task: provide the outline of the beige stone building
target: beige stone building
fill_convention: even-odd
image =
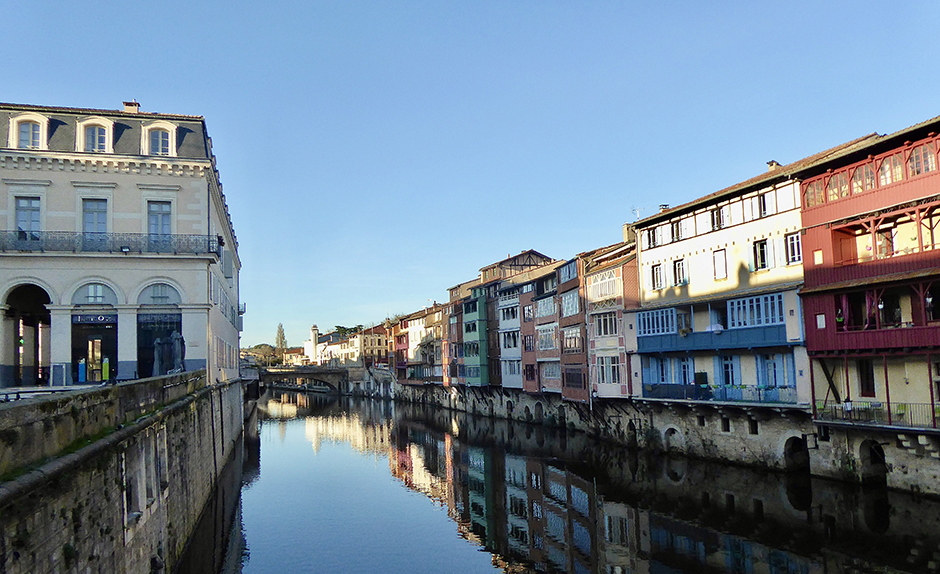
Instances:
[[[0,289],[3,318],[0,324],[0,387],[126,380],[206,367],[211,382],[237,376],[241,313],[237,244],[203,116],[143,113],[135,101],[118,110],[86,109],[0,104],[0,189],[6,198],[0,204]]]

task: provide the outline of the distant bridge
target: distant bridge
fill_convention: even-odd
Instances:
[[[344,367],[333,367],[310,365],[303,366],[276,366],[259,369],[259,377],[262,383],[267,387],[280,383],[285,385],[296,384],[301,385],[310,384],[328,387],[330,393],[349,393],[349,370]]]

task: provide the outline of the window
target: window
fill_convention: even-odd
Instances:
[[[693,361],[691,357],[681,357],[676,360],[677,366],[676,373],[677,383],[686,385],[690,385],[694,383]]]
[[[595,336],[599,337],[617,335],[618,331],[616,312],[609,312],[596,315],[594,316],[595,332]]]
[[[767,240],[758,240],[753,243],[753,254],[754,270],[761,270],[768,269],[770,265],[768,244]]]
[[[787,264],[798,263],[802,261],[801,244],[801,237],[799,232],[785,235]]]
[[[526,335],[523,337],[524,345],[524,350],[528,352],[533,352],[535,349],[535,335]]]
[[[675,221],[670,224],[671,238],[671,242],[676,242],[682,240],[684,237],[682,221]]]
[[[828,201],[834,201],[848,196],[849,192],[847,175],[843,172],[839,172],[831,176],[827,185],[827,191]]]
[[[669,359],[664,357],[650,356],[647,361],[648,369],[645,375],[647,377],[650,384],[664,384],[670,381]]]
[[[473,300],[464,304],[464,308],[463,310],[465,314],[476,313],[477,309],[477,301]]]
[[[638,336],[642,336],[666,334],[671,334],[676,332],[675,309],[672,308],[640,312],[637,316],[638,327],[637,332]]]
[[[651,288],[654,290],[658,290],[663,288],[662,265],[660,264],[656,264],[651,267]]]
[[[781,293],[729,300],[727,304],[727,312],[729,320],[728,328],[738,328],[782,324],[784,323],[784,314],[783,297]]]
[[[579,294],[577,290],[573,290],[562,294],[561,299],[562,316],[567,317],[575,315],[580,312],[579,301]]]
[[[936,170],[936,156],[933,143],[921,145],[917,147],[912,151],[908,161],[908,169],[911,177]]]
[[[872,359],[858,359],[857,364],[859,383],[859,391],[861,396],[866,397],[876,397],[875,388],[874,365]]]
[[[574,353],[581,352],[582,348],[582,339],[580,326],[563,330],[563,352],[568,353]]]
[[[713,255],[714,277],[717,280],[722,280],[727,278],[726,257],[726,253],[724,249],[714,250]]]
[[[647,248],[653,248],[662,245],[662,231],[661,227],[655,227],[645,231],[646,245]]]
[[[591,301],[600,301],[620,295],[616,279],[616,275],[613,269],[590,276],[589,282],[588,295]]]
[[[534,314],[533,305],[530,304],[523,307],[523,320],[528,323],[534,319]]]
[[[547,327],[541,327],[537,329],[538,343],[538,351],[547,351],[557,349],[556,332],[555,324]]]
[[[620,372],[619,357],[598,357],[597,369],[598,383],[605,384],[620,384]]]
[[[786,386],[783,374],[782,356],[769,354],[757,356],[758,376],[758,383],[768,387]]]
[[[811,208],[825,203],[825,196],[822,181],[818,180],[807,184],[804,194],[804,204],[806,208]]]
[[[711,218],[711,222],[712,230],[719,230],[727,225],[726,217],[725,208],[717,208],[710,211]]]
[[[509,332],[502,333],[502,349],[513,349],[519,347],[519,339],[520,331],[511,331]]]
[[[535,381],[535,366],[532,364],[524,364],[524,377],[526,381]]]
[[[538,300],[536,303],[536,316],[540,318],[552,316],[555,314],[555,306],[554,297],[547,297],[547,298]]]
[[[865,164],[855,169],[851,182],[852,194],[860,194],[875,188],[875,176],[873,168],[870,164]]]
[[[901,154],[895,154],[884,159],[881,164],[878,171],[879,177],[879,186],[885,186],[903,180],[903,174]]]
[[[893,234],[891,229],[886,230],[880,230],[876,232],[876,236],[877,256],[880,258],[891,257],[894,253],[894,249]]]
[[[107,130],[104,126],[90,125],[85,128],[84,152],[92,152],[103,153],[107,151]]]
[[[512,307],[508,307],[501,309],[501,320],[506,321],[514,320],[518,318],[518,309],[517,305]]]
[[[171,203],[162,201],[150,201],[148,204],[148,231],[151,236],[167,236],[171,234]]]
[[[150,146],[149,150],[151,155],[169,155],[169,132],[161,129],[155,129],[150,131]]]
[[[19,240],[38,240],[40,228],[40,198],[36,197],[17,197],[15,207],[16,222]]]
[[[83,213],[83,233],[107,233],[107,201],[102,199],[83,199],[82,203]]]
[[[736,382],[734,358],[730,356],[722,356],[720,357],[722,384],[726,386],[731,386],[736,384]]]
[[[17,145],[18,149],[40,149],[40,124],[36,122],[28,121],[18,123],[18,138]]]
[[[521,361],[517,360],[505,360],[501,361],[502,365],[502,375],[519,375],[521,372]]]
[[[559,269],[559,279],[560,283],[564,283],[573,279],[577,278],[577,261],[575,260],[566,264]]]
[[[540,364],[541,376],[542,380],[557,380],[561,379],[561,373],[560,362],[544,362]]]
[[[100,303],[104,303],[104,286],[100,284],[87,284],[86,302],[90,304]]]
[[[565,387],[570,388],[585,389],[585,383],[583,374],[580,370],[570,369],[566,369],[564,373],[564,380],[563,382]]]
[[[761,218],[765,217],[769,214],[768,205],[768,194],[759,194],[756,198],[756,217]]]
[[[678,259],[673,262],[673,284],[676,286],[686,285],[688,282],[684,259]]]

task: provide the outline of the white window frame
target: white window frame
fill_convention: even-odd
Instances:
[[[676,327],[676,312],[675,308],[667,308],[648,311],[644,311],[637,313],[637,336],[647,336],[669,334],[673,334],[677,332]]]
[[[617,336],[619,331],[616,311],[607,313],[601,313],[594,316],[595,333],[595,337]]]
[[[141,145],[140,147],[142,155],[150,155],[162,157],[177,157],[177,132],[178,126],[172,123],[163,120],[159,120],[146,124],[142,125],[141,138]],[[164,154],[156,153],[151,148],[151,132],[158,130],[166,131],[169,134],[168,153]]]
[[[576,289],[566,292],[561,295],[561,307],[562,317],[569,317],[578,314],[580,311],[580,298],[578,290]]]
[[[556,311],[554,296],[550,296],[543,299],[539,299],[536,303],[536,317],[539,318],[547,317],[555,315]]]
[[[785,312],[782,292],[773,294],[744,298],[732,299],[727,302],[728,329],[779,325],[785,323]]]
[[[620,366],[619,357],[615,356],[599,356],[597,359],[597,367],[598,383],[603,384],[620,384],[621,379],[620,374]]]
[[[772,257],[770,242],[768,239],[762,239],[760,240],[755,240],[752,245],[753,257],[753,270],[758,271],[769,269],[772,265],[771,259]]]
[[[567,263],[560,268],[559,269],[559,284],[564,283],[573,279],[576,279],[578,275],[577,270],[577,260],[574,260]]]
[[[551,325],[537,327],[536,335],[537,335],[536,347],[538,351],[550,351],[558,348],[557,341],[557,324],[549,324]]]
[[[678,286],[687,285],[689,281],[684,259],[678,259],[673,262],[673,274],[674,286]]]
[[[662,273],[662,264],[656,264],[651,266],[650,274],[651,282],[651,290],[659,290],[664,288],[664,285]]]
[[[17,115],[10,119],[8,135],[8,143],[10,148],[14,148],[26,151],[37,151],[48,150],[48,129],[49,119],[42,115],[30,112]],[[39,124],[38,145],[24,148],[20,147],[19,136],[20,125],[24,123],[34,123]]]
[[[621,295],[619,288],[620,284],[617,280],[616,272],[612,269],[589,276],[589,281],[588,296],[590,301],[594,302],[616,297]]]
[[[785,235],[787,264],[794,264],[802,262],[801,239],[800,232]]]
[[[96,116],[77,121],[76,128],[76,151],[86,153],[86,133],[86,129],[92,127],[102,127],[105,131],[105,136],[104,149],[91,151],[87,153],[113,153],[113,121],[103,117]]]
[[[727,258],[725,249],[718,249],[713,251],[713,258],[714,280],[722,280],[727,279]]]

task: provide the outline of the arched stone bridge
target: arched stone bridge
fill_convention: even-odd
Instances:
[[[330,367],[311,365],[303,366],[276,366],[259,369],[259,378],[266,387],[279,383],[290,384],[294,383],[319,385],[328,387],[331,393],[349,393],[349,373],[347,368],[341,367]]]

